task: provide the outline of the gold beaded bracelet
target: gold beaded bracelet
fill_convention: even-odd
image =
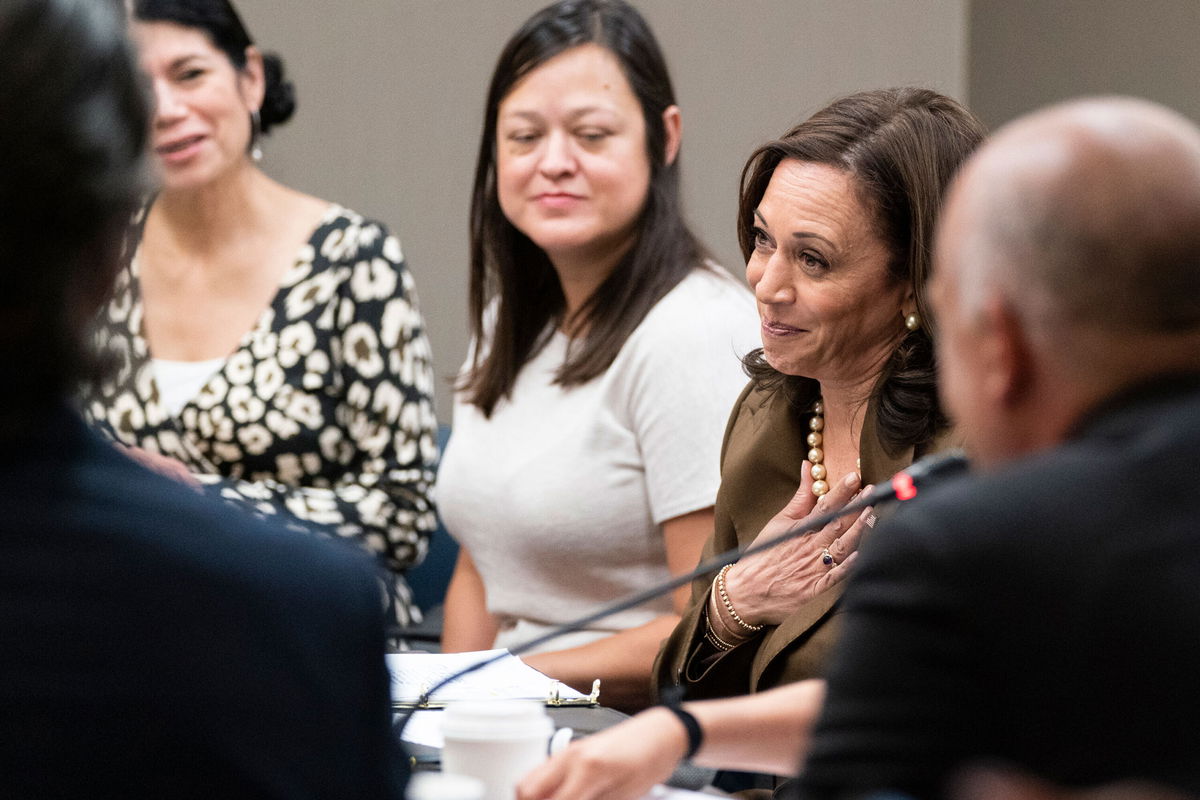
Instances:
[[[726,564],[719,572],[715,581],[715,585],[719,596],[724,607],[731,617],[740,628],[751,633],[757,633],[763,629],[764,625],[752,625],[746,622],[738,615],[733,606],[727,593],[725,585],[725,576],[727,572],[732,566],[732,564]]]
[[[706,606],[704,639],[719,650],[728,651],[749,640],[750,637],[742,636],[738,631],[730,631],[724,620],[720,618],[715,597],[711,592]]]
[[[706,627],[705,638],[708,642],[721,651],[730,651],[737,645],[728,643],[721,639],[714,630],[710,623]]]
[[[718,597],[714,579],[706,604],[706,613],[707,623],[718,637],[723,641],[737,646],[753,638],[754,634],[749,634],[739,629],[732,621],[728,621],[721,610],[722,604]]]

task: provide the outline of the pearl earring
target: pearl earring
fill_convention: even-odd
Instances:
[[[263,157],[263,153],[261,145],[261,137],[262,135],[260,111],[256,109],[251,112],[251,124],[250,157],[255,162],[259,162]]]
[[[905,327],[910,331],[917,331],[921,326],[921,320],[919,316],[916,312],[908,314],[905,318]]]

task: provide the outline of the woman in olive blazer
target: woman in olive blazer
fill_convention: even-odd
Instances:
[[[933,225],[943,190],[959,164],[983,140],[983,127],[964,107],[942,95],[922,88],[863,92],[842,98],[754,153],[743,171],[738,233],[761,318],[762,347],[744,359],[751,380],[730,417],[721,454],[722,480],[715,507],[715,530],[704,551],[708,556],[755,540],[782,507],[791,519],[846,504],[862,485],[885,480],[920,456],[943,447],[952,436],[937,399],[932,341],[925,300]],[[718,697],[757,691],[821,674],[837,630],[836,607],[859,540],[875,519],[867,512],[695,581],[691,605],[661,651],[655,670],[656,688],[682,687],[686,698]]]

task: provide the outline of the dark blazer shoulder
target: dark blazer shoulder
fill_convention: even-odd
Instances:
[[[0,753],[0,794],[74,796],[145,794],[185,797],[398,796],[405,769],[391,737],[382,594],[365,557],[338,543],[283,530],[141,468],[86,428],[79,418],[64,414],[21,441],[0,445],[0,550],[9,580],[0,583],[0,608],[21,610],[0,613],[0,631],[21,631],[21,645],[0,655],[4,686],[40,685],[37,703],[11,703],[0,690],[0,739],[15,743]]]

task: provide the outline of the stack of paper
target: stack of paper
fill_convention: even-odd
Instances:
[[[588,696],[549,678],[502,649],[452,654],[433,654],[420,652],[389,654],[386,658],[391,677],[391,693],[393,705],[415,705],[427,691],[449,676],[471,665],[502,655],[496,662],[452,681],[428,698],[433,705],[458,700],[512,699],[533,699],[546,702],[555,691],[562,700],[586,700]]]

